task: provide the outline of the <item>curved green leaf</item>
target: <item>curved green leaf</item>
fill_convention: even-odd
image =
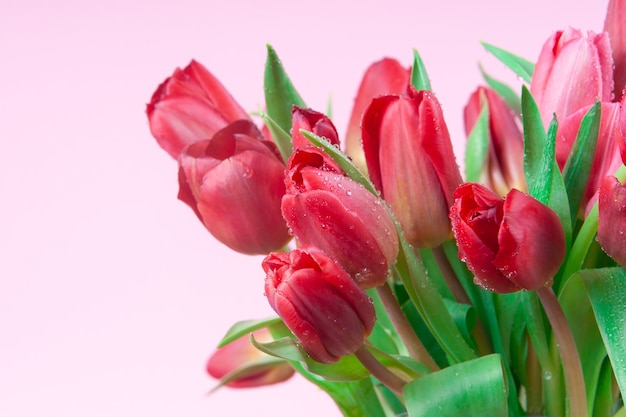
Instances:
[[[531,82],[533,71],[534,73],[534,65],[532,62],[496,46],[484,42],[480,42],[486,50],[492,54],[504,64],[512,70],[525,81],[529,83]]]
[[[490,136],[489,115],[489,109],[487,101],[483,94],[481,97],[481,111],[478,118],[469,135],[467,140],[465,154],[465,167],[466,181],[471,182],[481,182],[487,163],[488,152]]]
[[[269,318],[240,321],[232,325],[220,342],[219,342],[217,348],[222,347],[256,330],[269,327],[283,322],[279,317],[271,317]]]
[[[414,57],[412,69],[411,74],[411,84],[418,90],[431,90],[430,81],[423,62],[417,50],[418,49],[413,49]]]

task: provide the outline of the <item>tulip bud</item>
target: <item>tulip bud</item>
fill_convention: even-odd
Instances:
[[[466,182],[455,191],[455,201],[450,212],[453,231],[459,250],[459,258],[463,260],[474,275],[474,282],[487,290],[499,293],[511,293],[522,289],[535,290],[552,285],[553,277],[558,270],[565,256],[565,241],[563,229],[558,216],[549,208],[533,198],[513,188],[504,199],[482,185]]]
[[[488,155],[484,172],[484,184],[500,195],[506,195],[510,189],[515,188],[523,191],[527,189],[523,167],[523,135],[512,111],[495,91],[484,87],[479,87],[471,96],[469,101],[464,110],[465,131],[468,136],[477,122],[483,106],[483,101],[487,103],[489,114],[489,142]]]
[[[440,105],[434,95],[428,91],[417,91],[410,85],[405,94],[398,96],[384,96],[374,99],[364,114],[362,124],[364,149],[370,177],[373,183],[392,208],[403,228],[408,242],[418,247],[435,247],[450,238],[449,208],[453,201],[454,190],[462,181]]]
[[[245,368],[236,379],[230,381],[225,385],[234,388],[248,388],[269,385],[282,382],[292,377],[295,371],[286,361],[268,361],[270,356],[262,352],[252,345],[248,334],[216,350],[209,359],[206,366],[207,373],[214,378],[219,379]],[[255,340],[262,342],[271,339],[268,329],[261,329],[252,333]]]
[[[306,139],[300,132],[300,128],[324,138],[333,145],[339,145],[339,140],[337,132],[331,120],[325,115],[316,111],[293,106],[292,115],[292,138],[293,148],[311,146],[311,142]]]
[[[389,269],[395,262],[398,252],[398,239],[393,222],[383,202],[359,184],[344,175],[336,164],[320,150],[314,147],[297,149],[289,160],[286,181],[287,192],[282,201],[282,213],[288,225],[301,245],[309,245],[317,247],[335,259],[359,284],[362,288],[370,288],[384,284],[388,276]]]
[[[606,176],[601,183],[599,196],[598,215],[598,228],[597,239],[603,250],[619,264],[626,267],[626,188],[614,176]]]
[[[604,32],[608,33],[610,40],[613,60],[615,64],[613,73],[615,85],[614,92],[615,99],[620,99],[622,95],[623,90],[626,86],[626,0],[609,0],[604,27]]]
[[[397,60],[389,58],[385,58],[370,65],[366,71],[359,87],[350,118],[348,128],[346,134],[345,153],[351,158],[356,166],[364,172],[366,172],[366,165],[361,140],[361,121],[363,113],[372,100],[380,95],[399,94],[405,90],[410,81],[410,69],[404,68]]]
[[[273,250],[281,249],[290,239],[287,228],[280,212],[280,203],[285,191],[284,180],[284,164],[274,144],[263,139],[261,134],[251,121],[240,120],[217,132],[211,139],[198,142],[186,147],[179,158],[179,184],[180,188],[178,198],[190,206],[214,237],[235,251],[246,254],[266,254]]]
[[[176,160],[185,146],[198,141],[210,138],[219,130],[238,119],[250,119],[247,114],[218,80],[201,64],[192,60],[190,64],[182,70],[178,69],[157,88],[147,106],[147,112],[151,132],[161,147]]]
[[[555,113],[559,121],[581,108],[591,105],[598,99],[603,102],[611,102],[613,95],[613,63],[610,44],[607,33],[595,34],[591,32],[584,34],[578,29],[568,28],[552,35],[544,45],[537,62],[532,78],[530,90],[540,110],[543,122],[547,126]]]
[[[266,273],[265,292],[271,306],[300,342],[304,350],[315,360],[322,363],[334,363],[343,356],[352,354],[363,345],[364,340],[372,331],[376,318],[373,304],[367,295],[333,259],[318,250],[301,248],[288,253],[272,253],[265,258],[262,265]]]

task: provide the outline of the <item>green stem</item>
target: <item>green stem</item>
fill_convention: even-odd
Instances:
[[[416,360],[426,365],[433,372],[440,369],[432,357],[426,349],[414,330],[400,306],[388,283],[385,284],[377,288],[377,291],[390,319],[398,334],[408,351],[410,356]]]
[[[393,392],[402,398],[403,393],[402,389],[406,382],[401,379],[380,363],[367,349],[363,344],[355,353],[355,355],[359,361],[363,364],[366,369],[383,384]]]
[[[432,252],[443,277],[445,281],[456,301],[465,304],[471,305],[471,301],[460,283],[450,264],[442,246],[439,246],[432,249]]]
[[[569,325],[557,298],[552,289],[547,287],[537,290],[537,294],[543,306],[553,331],[561,357],[563,370],[564,370],[570,407],[570,417],[587,417],[587,410],[586,393],[581,363],[577,348]]]

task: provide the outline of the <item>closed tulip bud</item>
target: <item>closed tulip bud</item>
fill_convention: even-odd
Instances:
[[[361,127],[361,121],[363,113],[372,100],[380,95],[398,94],[402,93],[406,88],[410,81],[410,68],[403,67],[397,60],[390,58],[385,58],[370,65],[366,71],[359,87],[350,118],[348,128],[346,134],[345,153],[350,157],[358,168],[365,172],[367,168],[362,146]]]
[[[283,247],[290,239],[287,228],[280,212],[280,203],[285,191],[284,180],[284,164],[274,144],[264,139],[252,121],[240,120],[217,132],[211,139],[198,142],[187,147],[181,154],[179,161],[179,199],[189,205],[206,227],[218,240],[237,252],[248,254],[265,254]]]
[[[325,115],[319,112],[310,109],[306,109],[294,106],[292,113],[292,138],[293,148],[304,147],[313,145],[300,133],[300,129],[306,130],[324,138],[333,145],[339,146],[339,140],[337,132],[331,120]]]
[[[453,231],[459,250],[459,258],[463,260],[474,275],[474,282],[487,290],[499,293],[511,293],[522,289],[535,290],[552,285],[554,275],[558,270],[565,256],[565,241],[563,229],[558,217],[552,210],[535,199],[513,188],[504,199],[484,186],[473,183],[465,183],[459,187],[455,193],[455,201],[450,212]]]
[[[264,386],[282,382],[292,377],[296,371],[286,362],[276,359],[262,352],[252,345],[248,334],[216,350],[210,357],[206,365],[206,370],[209,375],[217,379],[223,378],[234,372],[238,373],[236,377],[225,385],[234,388],[248,388]],[[271,337],[267,328],[253,332],[253,336],[258,342],[270,341]]]
[[[603,179],[600,187],[598,211],[598,228],[597,239],[603,250],[619,264],[626,267],[626,188],[614,176],[608,176]]]
[[[405,94],[398,96],[384,96],[374,99],[364,114],[362,123],[364,148],[369,175],[373,183],[392,208],[403,228],[408,242],[418,247],[436,247],[451,237],[448,213],[455,189],[462,181],[440,105],[434,95],[428,91],[417,91],[410,85]]]
[[[362,288],[370,288],[384,284],[389,274],[389,269],[395,262],[398,252],[398,239],[393,222],[383,202],[359,184],[343,174],[335,163],[320,150],[314,147],[297,149],[289,160],[286,180],[287,192],[282,201],[282,213],[288,225],[300,244],[315,246],[334,258],[359,284]]]
[[[484,169],[484,184],[500,195],[506,195],[513,187],[522,191],[527,189],[523,167],[523,135],[514,114],[501,97],[493,90],[480,86],[471,96],[464,110],[465,131],[468,136],[477,122],[483,106],[483,101],[487,103],[489,114],[489,139],[487,160]]]
[[[173,158],[177,159],[183,148],[192,143],[212,137],[217,131],[238,119],[250,119],[247,114],[218,80],[201,64],[192,60],[190,64],[183,69],[176,69],[173,75],[160,84],[147,107],[147,112],[151,132],[161,147],[169,153]]]
[[[538,105],[545,125],[549,124],[555,112],[559,121],[581,108],[591,105],[598,99],[603,102],[611,101],[613,96],[613,62],[609,39],[607,33],[595,34],[591,32],[585,34],[578,29],[568,28],[552,35],[544,45],[536,64],[531,83],[530,90]]]
[[[613,60],[615,64],[614,69],[614,78],[615,86],[614,93],[616,100],[621,98],[623,90],[626,86],[626,0],[609,0],[604,27],[604,31],[608,33],[610,40]]]
[[[365,339],[371,333],[376,319],[374,306],[365,292],[355,283],[347,272],[330,257],[316,249],[297,249],[289,253],[272,253],[265,258],[262,265],[266,273],[265,293],[271,306],[299,341],[303,349],[315,360],[322,363],[334,363],[344,356],[352,354],[363,345]]]

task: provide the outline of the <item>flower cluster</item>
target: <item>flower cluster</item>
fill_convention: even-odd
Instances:
[[[270,46],[265,77],[266,111],[260,114],[263,124],[257,125],[212,73],[195,60],[163,81],[146,107],[151,130],[158,144],[179,163],[179,196],[216,239],[241,254],[264,255],[265,295],[279,318],[233,327],[207,365],[207,372],[232,387],[254,386],[283,381],[296,371],[316,377],[346,415],[357,415],[356,391],[369,398],[368,407],[394,410],[385,415],[421,413],[432,386],[459,386],[446,394],[436,393],[440,415],[452,415],[473,390],[462,384],[476,379],[477,404],[469,408],[480,415],[570,414],[578,416],[619,408],[626,377],[626,355],[614,333],[625,332],[623,304],[626,294],[626,171],[626,93],[626,1],[610,0],[604,31],[597,33],[570,28],[555,32],[545,43],[535,64],[492,45],[484,46],[525,81],[520,93],[485,74],[486,83],[471,94],[463,113],[467,138],[464,175],[459,170],[442,110],[417,51],[411,69],[388,57],[369,66],[359,88],[344,142],[329,117],[306,106]],[[571,329],[573,320],[585,320],[584,330]],[[347,381],[363,384],[360,389],[340,388]],[[581,361],[578,351],[596,354]],[[608,290],[597,283],[612,280]]]

